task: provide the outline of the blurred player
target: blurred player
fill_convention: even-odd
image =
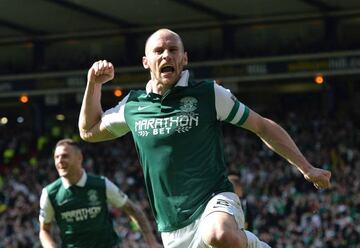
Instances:
[[[272,121],[257,114],[235,98],[229,91],[209,80],[197,81],[189,79],[189,72],[182,69],[189,61],[179,34],[167,29],[160,29],[151,35],[146,42],[142,66],[150,72],[150,78],[145,90],[132,91],[115,107],[103,112],[101,104],[101,86],[114,78],[114,66],[105,60],[95,62],[88,72],[88,80],[79,117],[79,129],[81,137],[86,141],[95,142],[113,139],[132,132],[143,171],[150,201],[164,245],[168,248],[181,248],[214,247],[221,248],[268,247],[252,234],[244,229],[244,217],[238,196],[233,191],[232,185],[227,178],[222,139],[221,122],[224,121],[249,130],[256,134],[272,149],[281,155],[297,168],[304,176],[318,188],[326,188],[330,186],[330,172],[312,166],[305,158],[288,134],[278,125]]]
[[[137,222],[143,232],[144,238],[150,247],[155,248],[161,247],[156,240],[149,222],[142,210],[137,207],[132,201],[111,182],[107,178],[88,174],[83,169],[82,165],[83,157],[82,152],[77,143],[70,139],[62,139],[56,145],[54,155],[54,162],[60,178],[53,182],[43,189],[40,201],[40,231],[39,236],[41,243],[44,248],[53,248],[57,247],[51,234],[52,223],[55,219],[59,227],[62,241],[62,247],[92,248],[102,248],[116,247],[119,241],[118,237],[114,230],[111,216],[109,212],[108,205],[118,208],[122,208],[130,218]]]

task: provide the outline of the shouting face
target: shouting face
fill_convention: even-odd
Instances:
[[[181,75],[184,65],[186,65],[188,61],[186,52],[184,50],[183,44],[180,37],[175,33],[167,29],[161,29],[150,36],[146,43],[145,51],[145,55],[143,58],[143,64],[144,68],[149,69],[151,75],[151,79],[153,83],[153,87],[162,87],[166,89],[176,84],[176,82],[180,79]]]

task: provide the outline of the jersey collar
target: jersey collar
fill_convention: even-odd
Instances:
[[[87,174],[84,169],[82,175],[80,179],[75,185],[80,187],[84,187],[87,180]],[[62,183],[65,189],[67,189],[71,186],[72,186],[65,178],[61,177]]]
[[[182,87],[186,87],[188,86],[189,72],[188,70],[184,70],[183,72],[182,70],[181,77],[175,85],[175,87],[178,86]],[[146,91],[147,93],[151,93],[152,91],[152,86],[151,81],[150,79],[146,85]]]

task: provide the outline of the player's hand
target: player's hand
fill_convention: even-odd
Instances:
[[[100,60],[96,62],[95,62],[89,70],[88,73],[87,78],[88,82],[99,84],[103,84],[113,79],[114,77],[114,67],[111,62],[109,62],[105,60]]]
[[[305,179],[313,183],[314,186],[318,189],[323,189],[330,188],[331,186],[330,180],[331,176],[331,172],[327,170],[322,169],[313,167],[311,170],[310,170],[305,174],[304,175]]]

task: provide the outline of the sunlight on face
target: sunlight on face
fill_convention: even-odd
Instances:
[[[64,177],[70,177],[79,172],[79,169],[81,172],[81,162],[82,164],[81,153],[76,148],[70,145],[64,145],[56,147],[54,154],[54,158],[55,166],[58,172],[59,176]]]
[[[150,36],[146,44],[145,51],[145,55],[143,58],[143,64],[145,68],[150,70],[151,78],[154,81],[159,84],[161,84],[165,87],[170,87],[176,83],[180,79],[183,68],[188,62],[186,52],[184,52],[183,44],[180,37],[175,33],[167,29],[163,29],[156,32]]]

